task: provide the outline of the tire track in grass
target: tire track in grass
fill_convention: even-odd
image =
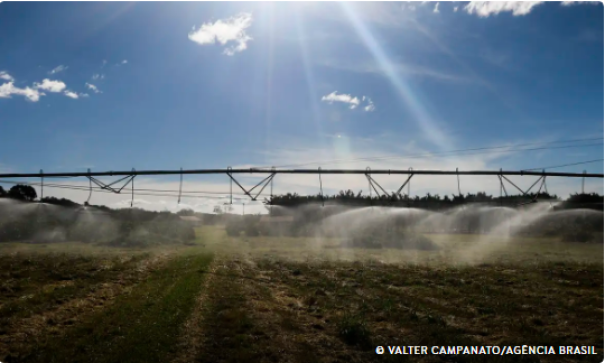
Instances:
[[[51,336],[59,336],[68,328],[79,320],[111,304],[114,298],[126,291],[143,278],[162,261],[163,256],[156,256],[149,258],[142,259],[136,258],[120,263],[117,270],[111,271],[105,275],[95,275],[88,279],[83,278],[65,281],[45,284],[35,296],[23,301],[11,301],[0,310],[0,361],[8,362],[26,354],[47,340]],[[97,265],[94,270],[99,270]]]
[[[74,297],[81,297],[88,293],[91,286],[111,281],[123,280],[136,272],[134,267],[142,262],[143,256],[133,256],[129,259],[116,261],[117,259],[106,261],[92,257],[73,257],[57,256],[52,254],[47,256],[21,257],[22,263],[30,265],[23,268],[18,262],[13,265],[1,266],[0,270],[7,269],[4,275],[12,276],[13,284],[9,282],[5,289],[0,288],[0,292],[8,292],[0,296],[2,303],[0,310],[0,323],[5,327],[12,318],[22,319],[50,309]]]
[[[260,271],[252,261],[236,259],[229,259],[219,263],[213,281],[208,288],[209,300],[205,307],[204,340],[196,362],[208,363],[213,362],[225,363],[238,362],[290,362],[295,363],[318,362],[362,362],[354,355],[349,354],[351,350],[336,338],[323,331],[324,327],[316,324],[316,320],[290,308],[284,300],[277,296],[283,287],[270,276],[272,271]]]
[[[117,298],[111,307],[76,325],[63,336],[57,339],[49,339],[34,352],[20,361],[29,362],[91,362],[100,363],[119,362],[123,363],[172,361],[172,357],[176,354],[180,330],[183,323],[192,311],[205,276],[204,272],[213,257],[208,254],[175,257],[160,269],[152,272],[147,280],[134,287],[130,292]]]
[[[239,263],[227,260],[217,261],[217,268],[214,272],[211,282],[208,286],[208,300],[204,310],[203,338],[201,348],[198,352],[195,361],[201,363],[254,362],[286,362],[283,358],[284,349],[275,341],[271,340],[268,332],[262,329],[260,322],[254,319],[251,313],[250,295],[246,286],[249,282]]]
[[[272,345],[279,353],[279,361],[300,363],[309,362],[333,362],[337,361],[356,362],[349,353],[347,347],[339,341],[328,334],[323,324],[318,324],[317,319],[308,315],[301,311],[303,303],[297,299],[284,296],[287,287],[275,280],[273,270],[263,271],[252,267],[245,272],[249,279],[243,288],[247,296],[250,296],[250,314],[266,332]]]
[[[178,344],[178,354],[171,361],[175,363],[189,363],[194,361],[196,356],[200,355],[205,334],[203,327],[205,318],[208,311],[207,307],[209,300],[208,287],[214,283],[215,275],[218,266],[216,258],[208,267],[207,271],[208,273],[202,284],[201,290],[196,299],[195,306],[187,321],[183,324],[180,338]]]

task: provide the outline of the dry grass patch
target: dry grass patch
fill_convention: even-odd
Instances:
[[[70,327],[77,325],[79,321],[111,304],[115,297],[125,292],[134,284],[144,279],[151,270],[161,264],[164,256],[145,254],[130,256],[117,255],[109,256],[81,256],[69,254],[39,254],[16,253],[0,257],[0,265],[5,276],[11,277],[3,285],[7,293],[1,295],[0,318],[0,357],[2,361],[9,362],[27,355],[33,348],[45,344],[47,340],[60,336]]]

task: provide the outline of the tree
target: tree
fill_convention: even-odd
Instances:
[[[28,201],[32,201],[37,198],[37,194],[35,189],[32,186],[19,184],[14,186],[9,190],[8,195],[10,198]]]
[[[358,206],[379,205],[397,207],[410,207],[427,209],[432,210],[438,210],[451,208],[466,204],[475,203],[480,203],[494,205],[502,205],[515,206],[534,198],[537,194],[529,194],[528,196],[516,195],[512,195],[500,197],[494,197],[483,192],[479,192],[476,194],[469,193],[466,195],[461,194],[441,197],[439,194],[433,194],[428,193],[424,196],[399,196],[394,193],[390,195],[363,195],[361,191],[357,194],[350,190],[342,190],[334,195],[312,195],[302,196],[295,194],[289,193],[282,195],[273,195],[271,199],[264,199],[265,206],[271,206],[294,207],[312,203],[319,203],[336,204],[352,206],[356,205]],[[545,192],[543,192],[537,195],[537,199],[544,200],[557,200],[556,195],[551,195]],[[281,213],[282,209],[271,209],[271,214]],[[602,208],[603,196],[597,196],[594,198],[602,198],[598,208]]]
[[[194,211],[191,209],[181,209],[183,210],[179,210],[176,214],[180,216],[192,216],[194,215]]]
[[[0,187],[0,197],[3,197],[7,195],[7,193],[1,185]]]
[[[215,205],[217,206],[214,206],[213,212],[216,214],[223,214],[223,211],[220,205]]]
[[[60,205],[66,207],[78,207],[81,205],[77,203],[65,198],[61,198],[61,199],[54,197],[50,196],[52,197],[45,197],[41,199],[41,202],[49,204]]]

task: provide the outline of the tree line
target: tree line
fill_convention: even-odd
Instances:
[[[263,201],[266,206],[276,205],[286,207],[295,207],[310,204],[321,204],[355,206],[379,206],[406,207],[431,210],[444,210],[468,204],[483,204],[497,206],[518,206],[541,201],[558,202],[562,201],[557,195],[553,195],[546,192],[532,193],[525,195],[508,195],[495,197],[484,192],[451,195],[427,194],[423,196],[408,197],[406,194],[402,196],[397,194],[375,196],[363,195],[360,190],[357,194],[350,190],[342,190],[334,195],[299,195],[295,193],[288,193],[267,198]],[[561,203],[557,208],[569,208],[578,207],[603,210],[603,196],[596,193],[580,194],[575,193]],[[271,209],[271,214],[280,214],[282,209]]]

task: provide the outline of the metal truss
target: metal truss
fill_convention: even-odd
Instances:
[[[183,175],[188,174],[226,174],[230,179],[230,204],[233,204],[233,192],[232,187],[234,182],[252,201],[256,201],[267,186],[271,185],[271,204],[273,195],[273,179],[278,174],[318,174],[319,178],[320,194],[323,206],[324,198],[322,175],[327,174],[337,175],[348,174],[364,174],[368,180],[370,195],[374,192],[379,196],[383,195],[393,197],[397,195],[403,200],[402,190],[407,186],[407,196],[409,202],[411,180],[414,175],[456,175],[458,184],[458,191],[461,195],[460,182],[460,175],[472,175],[497,176],[500,182],[500,194],[508,194],[505,185],[505,181],[519,191],[523,196],[530,197],[532,201],[523,204],[535,203],[543,188],[547,192],[546,177],[561,177],[582,178],[582,192],[584,188],[584,178],[599,178],[603,179],[604,175],[595,173],[580,173],[527,171],[479,170],[472,171],[424,170],[414,170],[410,168],[406,170],[393,170],[389,169],[371,170],[368,166],[365,170],[359,169],[286,169],[264,168],[234,169],[230,168],[224,169],[166,170],[123,171],[93,172],[89,169],[85,172],[55,173],[44,173],[42,169],[37,173],[14,173],[0,174],[0,179],[5,178],[41,178],[41,199],[43,198],[44,178],[69,177],[88,177],[90,191],[85,206],[89,203],[92,193],[92,183],[104,189],[119,195],[126,186],[131,185],[131,208],[134,203],[134,178],[139,175],[180,175],[178,201],[180,205],[182,195]],[[390,175],[408,175],[407,179],[395,192],[390,194],[373,178],[371,174]],[[233,174],[270,174],[248,190],[235,178]],[[538,178],[527,190],[523,190],[506,176],[538,176]],[[101,176],[122,176],[122,178],[107,184],[94,177]],[[528,193],[540,183],[537,193],[533,197]],[[257,193],[252,193],[260,187]],[[121,186],[115,186],[122,182]]]
[[[227,174],[229,177],[231,182],[230,187],[230,204],[232,204],[233,193],[232,192],[232,183],[234,182],[241,188],[244,193],[250,197],[252,201],[256,201],[258,197],[269,184],[271,184],[271,200],[272,198],[272,181],[277,172],[273,169],[270,175],[266,177],[249,190],[246,190],[233,176],[231,172],[231,168],[228,168]],[[255,189],[262,185],[262,188],[253,196],[251,194]]]
[[[387,175],[408,174],[421,175],[471,175],[496,176],[500,175],[515,176],[542,176],[561,177],[584,178],[603,178],[603,174],[589,173],[551,172],[527,171],[479,170],[464,171],[452,170],[442,170],[382,169],[378,170],[358,169],[263,169],[259,168],[239,169],[203,169],[181,170],[165,170],[117,171],[95,172],[41,173],[14,173],[0,174],[0,179],[5,178],[35,178],[44,177],[48,178],[57,177],[121,176],[156,175],[218,174],[301,174],[378,174]]]
[[[411,168],[407,170],[410,172],[408,177],[406,180],[395,193],[391,194],[386,191],[375,179],[371,177],[371,170],[369,167],[365,170],[367,171],[365,175],[368,180],[370,188],[370,196],[373,189],[379,197],[382,194],[375,188],[378,187],[382,191],[384,196],[393,197],[393,194],[398,195],[401,199],[405,198],[401,195],[401,192],[406,185],[408,186],[408,191],[407,195],[409,199],[410,194],[410,190],[411,180],[414,175]]]
[[[539,195],[543,188],[546,193],[548,193],[546,182],[546,175],[540,176],[528,189],[524,191],[504,175],[498,175],[501,186],[501,193],[503,190],[507,197],[508,194],[504,185],[504,181],[506,181],[516,188],[522,195],[526,197],[530,197],[529,193],[539,182],[540,185],[536,194],[531,199],[528,203],[521,203],[520,206],[528,204],[536,203]]]
[[[89,194],[88,198],[85,202],[85,205],[89,205],[89,202],[92,195],[92,182],[98,186],[102,189],[110,191],[116,194],[120,194],[123,189],[130,184],[132,185],[131,190],[131,208],[134,203],[134,189],[135,191],[134,183],[134,179],[137,175],[135,169],[132,169],[131,174],[121,178],[111,183],[107,184],[93,177],[89,168],[86,176],[89,180]],[[114,188],[113,186],[123,181],[125,181],[120,188]],[[180,196],[179,201],[180,203]]]

